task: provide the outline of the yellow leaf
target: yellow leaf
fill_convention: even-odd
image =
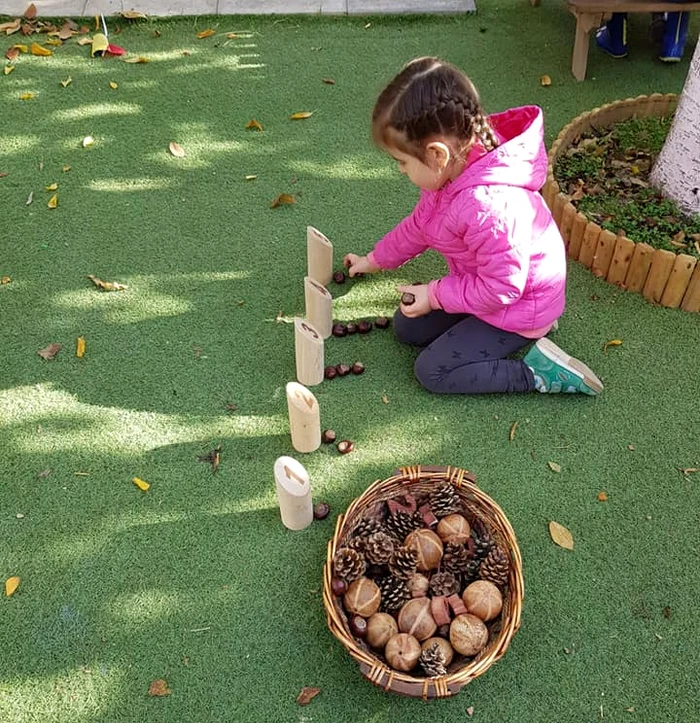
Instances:
[[[212,36],[216,34],[216,30],[210,28],[205,30],[201,31],[196,34],[196,37],[200,39],[204,39]]]
[[[131,64],[142,64],[150,62],[149,58],[142,56],[134,56],[136,57],[124,58],[123,62]]]
[[[263,127],[262,126],[256,119],[252,119],[246,124],[245,128],[248,129],[254,129],[258,131],[258,132],[262,132],[263,131]]]
[[[150,484],[147,482],[137,477],[132,478],[133,485],[134,484],[140,489],[145,492],[146,491],[150,488]]]
[[[37,56],[50,56],[54,53],[49,49],[44,47],[35,42],[31,44],[30,49],[30,54]]]
[[[118,85],[116,82],[112,81],[109,82],[109,87],[114,90],[118,89]]]
[[[120,14],[126,19],[132,20],[139,19],[148,19],[147,15],[141,12],[133,10],[128,10],[130,11],[125,11]]]
[[[69,165],[64,165],[62,168],[62,172],[68,172],[71,170],[71,166]]]
[[[60,85],[65,88],[66,87],[72,83],[72,79],[69,75],[65,80],[60,81]]]
[[[603,346],[603,350],[606,354],[609,347],[613,347],[622,345],[622,340],[618,339],[612,339],[614,340],[607,341]]]
[[[515,433],[519,423],[518,421],[515,421],[512,425],[510,429],[509,436],[509,442],[511,442],[512,443],[515,437]]]
[[[55,47],[61,46],[64,42],[59,38],[49,38],[44,42],[48,45]]]
[[[169,145],[169,150],[171,154],[175,157],[180,158],[184,158],[186,155],[186,151],[182,146],[175,142],[171,142]]]
[[[170,695],[172,691],[168,687],[167,682],[163,679],[158,679],[152,681],[149,686],[148,695],[152,697],[160,697]]]
[[[92,38],[90,37],[82,37],[78,39],[77,44],[81,46],[89,45],[92,44]]]
[[[86,346],[84,337],[81,336],[77,338],[76,351],[76,358],[83,358],[85,353],[85,346]]]
[[[295,204],[296,200],[294,196],[290,194],[282,193],[275,200],[271,202],[270,208],[275,208],[281,205],[288,205]]]
[[[389,403],[389,399],[387,394],[385,393],[384,393],[381,398],[382,403],[387,404]]]
[[[26,45],[22,44],[16,44],[12,46],[12,49],[16,49],[17,50],[21,53],[26,53],[28,52],[28,48]]]
[[[555,462],[551,461],[550,460],[547,464],[552,471],[557,473],[561,472],[561,466]]]
[[[226,38],[229,39],[238,39],[240,36],[241,38],[240,33],[232,32],[230,32],[226,34]]]
[[[9,65],[5,65],[3,69],[4,75],[8,75],[15,70],[15,66]]]
[[[35,94],[31,92],[22,93],[19,97],[20,100],[30,100],[35,98]]]
[[[84,148],[92,146],[95,142],[95,139],[91,136],[88,136],[84,137],[81,143]]]
[[[559,546],[569,550],[574,550],[574,543],[572,534],[566,527],[554,521],[550,521],[549,526],[549,530],[552,540]]]
[[[49,209],[53,209],[57,208],[58,204],[58,195],[54,194],[50,199],[47,204]]]
[[[258,176],[256,175],[250,174],[252,175],[246,175],[245,178],[246,181],[251,181],[257,179]]]
[[[309,118],[313,113],[313,112],[308,111],[305,111],[301,112],[297,112],[291,115],[289,119],[296,120],[300,120]]]
[[[116,282],[107,282],[93,275],[88,275],[87,279],[88,278],[92,281],[95,286],[101,290],[106,291],[118,291],[127,290],[127,285]]]
[[[45,187],[47,191],[53,191],[57,190],[58,186],[58,184],[56,183],[54,183],[50,185]]]
[[[4,284],[3,285],[11,283],[12,280],[10,276],[6,275],[0,279],[0,284]]]
[[[541,76],[540,80],[540,84],[545,87],[550,86],[551,86],[552,82],[551,78],[547,75],[546,74]]]
[[[11,597],[17,589],[20,583],[20,578],[17,576],[12,576],[5,581],[5,592],[7,597]]]
[[[601,502],[606,502],[608,499],[607,493],[604,491],[600,491],[597,496],[597,500]]]

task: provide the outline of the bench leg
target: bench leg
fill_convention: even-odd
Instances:
[[[574,46],[572,60],[572,73],[578,81],[584,81],[586,74],[587,62],[589,46],[589,37],[590,31],[599,26],[602,19],[601,13],[590,13],[574,12],[576,19],[576,25]]]

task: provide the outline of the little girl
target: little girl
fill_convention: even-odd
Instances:
[[[545,337],[565,307],[566,258],[563,240],[539,192],[546,178],[547,158],[543,140],[542,109],[532,106],[517,108],[486,117],[472,82],[456,68],[435,58],[419,58],[409,63],[380,95],[373,111],[372,129],[375,142],[397,161],[400,172],[423,191],[414,211],[378,242],[368,255],[347,254],[344,261],[351,276],[396,268],[430,248],[441,253],[448,265],[448,275],[425,284],[398,287],[404,294],[393,321],[398,340],[424,348],[415,362],[416,379],[428,390],[438,393],[547,392],[582,392],[591,396],[601,392],[604,386],[587,366],[570,356]],[[507,358],[535,340],[523,360]]]

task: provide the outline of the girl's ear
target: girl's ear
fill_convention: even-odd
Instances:
[[[426,152],[429,163],[428,163],[434,170],[441,171],[445,170],[449,165],[451,158],[451,152],[449,148],[445,143],[438,141],[432,141],[426,147]]]

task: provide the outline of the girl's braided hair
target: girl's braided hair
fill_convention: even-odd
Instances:
[[[459,151],[466,149],[472,140],[477,139],[488,152],[498,146],[498,140],[490,125],[481,105],[478,93],[470,79],[455,67],[434,57],[423,57],[411,61],[389,84],[377,99],[372,116],[372,130],[375,143],[382,147],[393,147],[425,161],[425,142],[435,136],[440,136],[448,140],[452,139],[460,145]]]

